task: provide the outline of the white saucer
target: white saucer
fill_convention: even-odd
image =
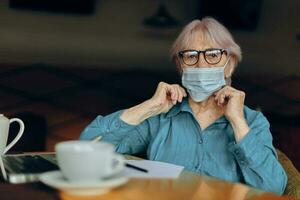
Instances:
[[[64,178],[61,172],[62,171],[52,171],[50,172],[46,172],[39,176],[39,180],[43,183],[47,185],[70,194],[77,195],[96,195],[103,194],[109,191],[114,188],[124,184],[128,181],[128,178],[123,176],[120,174],[115,175],[109,178],[108,178],[93,182],[71,182]]]

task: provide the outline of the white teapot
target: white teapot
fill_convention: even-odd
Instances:
[[[16,144],[16,143],[21,137],[24,131],[24,125],[23,121],[17,118],[10,119],[6,118],[3,114],[0,114],[0,156],[6,153],[12,146]],[[8,136],[9,132],[10,124],[12,123],[15,122],[19,123],[20,128],[18,133],[17,135],[11,143],[7,145]]]

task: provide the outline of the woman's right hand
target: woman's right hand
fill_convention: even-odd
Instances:
[[[168,112],[177,102],[182,102],[183,97],[186,97],[187,95],[185,91],[180,85],[176,84],[168,84],[164,82],[160,82],[157,87],[155,93],[152,98],[138,105],[128,109],[124,111],[120,117],[122,120],[129,124],[136,125],[148,118],[159,114]]]
[[[175,84],[168,84],[164,82],[160,82],[153,97],[148,101],[150,101],[155,112],[154,115],[157,115],[161,113],[165,113],[169,111],[177,102],[182,102],[183,97],[187,96],[185,89],[180,86],[181,85]]]

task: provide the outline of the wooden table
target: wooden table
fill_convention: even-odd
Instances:
[[[11,199],[23,199],[27,200],[37,199],[46,200],[50,199],[73,200],[77,200],[84,199],[91,200],[95,199],[100,200],[104,199],[115,200],[157,200],[161,199],[182,200],[224,200],[228,199],[233,200],[245,200],[260,199],[264,200],[273,199],[292,199],[286,196],[284,197],[254,189],[242,184],[236,184],[200,175],[184,170],[183,170],[178,179],[130,179],[128,183],[105,194],[97,196],[73,196],[66,193],[54,190],[40,183],[15,185],[3,183],[0,183],[0,200]]]
[[[200,175],[186,171],[183,171],[178,179],[132,179],[125,185],[113,191],[101,196],[86,198],[72,196],[62,192],[59,194],[62,200],[68,200],[92,199],[103,200],[101,199],[118,200],[122,199],[131,200],[156,200],[160,199],[181,200],[227,200],[246,200],[259,199],[263,200],[274,199],[292,199],[288,197],[281,197],[271,193],[267,193],[259,190],[254,189],[242,184],[235,184]]]

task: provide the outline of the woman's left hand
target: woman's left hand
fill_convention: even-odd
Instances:
[[[224,107],[224,114],[226,118],[230,121],[234,120],[237,118],[244,118],[244,114],[243,111],[244,107],[245,93],[230,86],[226,86],[214,93],[215,98],[214,96],[216,103],[217,101],[217,105]]]
[[[224,114],[227,119],[228,119],[232,126],[235,134],[236,141],[239,141],[248,133],[249,129],[248,125],[244,116],[244,107],[245,93],[230,86],[225,86],[225,87],[214,93],[214,97],[218,105],[223,107],[224,109]]]

